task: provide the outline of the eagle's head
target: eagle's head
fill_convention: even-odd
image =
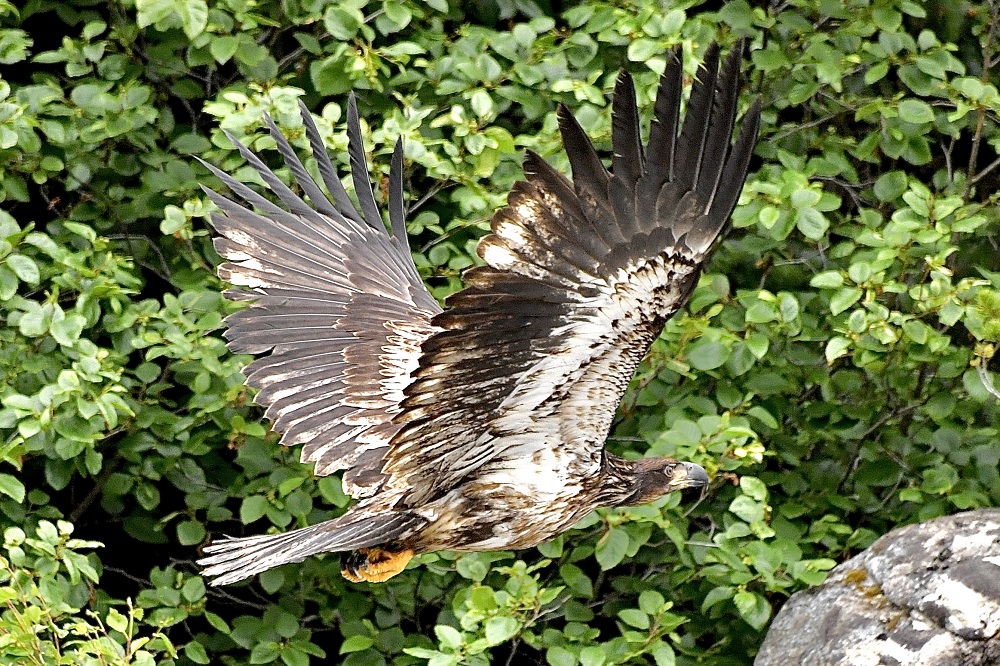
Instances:
[[[688,488],[705,486],[710,480],[704,468],[696,464],[664,457],[662,458],[645,458],[633,461],[618,459],[609,465],[609,472],[606,482],[610,504],[622,506],[636,506],[651,502],[671,492]]]

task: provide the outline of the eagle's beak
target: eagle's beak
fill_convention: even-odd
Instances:
[[[710,480],[704,468],[696,464],[687,462],[683,462],[678,470],[674,471],[676,475],[674,480],[681,488],[700,487],[707,485]]]

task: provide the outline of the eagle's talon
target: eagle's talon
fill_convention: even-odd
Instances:
[[[344,578],[352,582],[382,582],[404,570],[414,553],[413,549],[392,550],[376,547],[359,549],[349,553],[344,562],[341,573]]]

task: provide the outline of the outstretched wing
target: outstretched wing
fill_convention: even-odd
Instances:
[[[214,246],[227,261],[219,267],[220,277],[240,288],[225,292],[229,299],[249,302],[249,307],[229,317],[226,337],[233,352],[263,355],[244,370],[249,384],[259,389],[256,398],[283,437],[284,445],[303,444],[302,461],[313,462],[320,476],[345,468],[344,488],[357,498],[372,494],[381,479],[381,462],[388,443],[399,427],[391,422],[418,362],[420,343],[437,329],[429,321],[441,308],[425,289],[410,256],[406,237],[402,184],[402,145],[396,144],[389,175],[389,216],[392,235],[388,235],[369,183],[356,104],[352,94],[348,106],[349,155],[358,208],[352,202],[336,174],[314,122],[303,105],[302,122],[321,176],[333,200],[328,199],[270,118],[265,119],[285,163],[311,207],[235,137],[226,134],[283,204],[281,208],[215,167],[204,164],[248,205],[243,206],[209,190],[205,190],[219,209],[211,218],[220,235]]]
[[[618,403],[640,361],[666,321],[687,301],[713,244],[726,225],[742,189],[759,126],[759,100],[746,113],[739,138],[731,145],[738,101],[742,48],[734,49],[720,72],[718,45],[709,48],[689,98],[683,129],[677,133],[683,74],[678,51],[672,53],[658,89],[654,122],[644,154],[640,139],[634,85],[628,73],[619,74],[613,103],[612,174],[605,169],[586,134],[565,107],[559,110],[560,127],[573,172],[572,183],[530,151],[525,162],[526,182],[518,182],[477,250],[488,266],[470,270],[464,277],[467,287],[447,300],[448,310],[434,317],[432,324],[443,329],[423,341],[420,363],[395,422],[401,426],[385,456],[386,488],[406,489],[405,504],[413,507],[440,495],[470,475],[503,474],[514,482],[533,483],[522,477],[553,452],[577,474],[597,474],[602,462],[603,446]]]

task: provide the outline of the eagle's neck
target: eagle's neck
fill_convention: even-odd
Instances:
[[[598,506],[612,506],[633,504],[642,492],[642,486],[640,481],[644,476],[647,458],[634,461],[630,461],[610,453],[606,453],[604,466],[601,476],[601,483],[598,493]]]

